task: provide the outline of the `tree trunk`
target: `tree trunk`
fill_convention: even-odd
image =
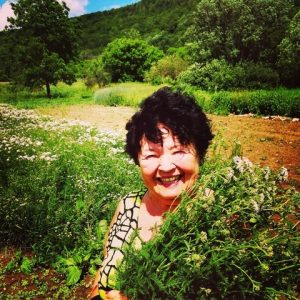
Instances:
[[[50,84],[48,82],[46,83],[47,97],[50,98],[51,98]]]

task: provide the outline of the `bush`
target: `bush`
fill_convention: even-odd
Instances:
[[[279,82],[279,76],[276,71],[262,64],[257,63],[257,64],[249,62],[240,62],[234,66],[222,59],[219,60],[215,59],[204,64],[205,65],[194,64],[179,76],[179,81],[193,85],[199,88],[211,91],[225,90],[242,89],[269,89],[277,86]]]
[[[85,72],[86,73],[85,78],[85,85],[90,88],[91,88],[96,84],[97,84],[99,88],[104,86],[111,82],[111,78],[110,74],[106,71],[103,63],[101,59],[102,58],[98,58],[90,62],[90,63]]]
[[[296,223],[299,219],[299,209],[300,194],[293,190],[280,190],[274,181],[286,180],[287,170],[283,169],[277,173],[272,173],[269,168],[262,169],[252,164],[248,159],[235,156],[232,161],[209,160],[203,168],[201,178],[193,199],[186,197],[175,212],[168,215],[156,238],[136,249],[130,248],[126,250],[118,276],[118,288],[131,299],[278,299],[282,297],[286,299],[296,299],[299,294],[299,272],[300,238]],[[212,193],[205,195],[208,188]]]
[[[188,66],[188,63],[178,55],[174,54],[174,55],[167,56],[161,59],[155,63],[145,75],[145,80],[154,84],[169,83],[172,81],[176,80],[177,76],[182,72],[186,70]]]
[[[230,89],[234,84],[235,77],[232,69],[228,63],[224,60],[219,60],[215,59],[202,65],[198,64],[195,64],[191,66],[184,72],[179,76],[179,81],[181,81],[188,84],[193,85],[199,88],[210,91],[225,90]]]
[[[279,82],[279,76],[277,71],[261,63],[243,62],[238,63],[233,69],[235,74],[235,79],[236,85],[231,88],[250,89],[270,89],[278,86]]]
[[[156,47],[150,45],[143,40],[137,39],[121,38],[115,40],[107,45],[102,54],[102,59],[104,66],[105,70],[111,75],[112,82],[129,81],[143,81],[144,76],[145,72],[149,70],[153,63],[163,57],[163,52]]]
[[[0,112],[0,246],[14,245],[32,247],[41,260],[51,262],[60,255],[66,256],[73,252],[84,256],[89,255],[88,261],[95,259],[102,251],[102,241],[106,232],[99,232],[99,221],[103,220],[109,223],[119,198],[130,191],[142,187],[137,170],[124,154],[122,138],[116,134],[102,131],[79,122],[56,121],[48,118],[42,118],[30,111],[17,110],[5,105],[0,105]],[[80,263],[85,263],[81,258]]]

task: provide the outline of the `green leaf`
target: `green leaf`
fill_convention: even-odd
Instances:
[[[32,266],[34,265],[34,261],[29,259],[30,258],[24,257],[21,264],[20,268],[21,272],[28,274],[30,274],[32,270]]]
[[[81,268],[80,270],[77,266],[71,266],[67,268],[68,273],[67,278],[67,285],[73,285],[77,283],[80,279],[80,277],[82,272]]]

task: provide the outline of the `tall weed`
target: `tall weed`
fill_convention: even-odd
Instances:
[[[102,131],[80,122],[57,121],[47,118],[43,118],[28,110],[18,110],[6,105],[0,105],[0,236],[1,246],[9,244],[29,246],[33,248],[43,261],[52,261],[56,256],[68,253],[79,252],[99,257],[102,247],[103,232],[97,234],[99,220],[109,221],[119,198],[129,191],[141,188],[141,182],[136,168],[124,154],[122,138],[115,133]]]
[[[121,84],[112,85],[111,87],[107,87],[99,90],[95,93],[94,98],[95,103],[103,105],[114,106],[120,105],[137,107],[143,99],[149,96],[163,85],[157,86],[141,83],[119,83]]]
[[[195,189],[194,198],[185,197],[176,211],[169,215],[155,238],[137,250],[135,242],[127,249],[118,274],[118,283],[117,287],[131,299],[275,299],[279,298],[296,299],[299,294],[300,266],[299,257],[300,253],[299,218],[300,195],[292,189],[284,191],[279,189],[275,182],[285,180],[287,175],[286,168],[275,174],[267,168],[262,169],[254,165],[246,158],[236,156],[230,161],[219,161],[214,159],[207,162],[198,185]]]

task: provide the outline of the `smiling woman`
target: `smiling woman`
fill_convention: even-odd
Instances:
[[[169,88],[162,88],[143,101],[139,111],[134,114],[126,126],[127,132],[126,151],[140,168],[141,175],[147,190],[128,194],[120,203],[111,222],[110,229],[105,244],[104,259],[95,280],[94,287],[91,294],[92,299],[102,298],[107,299],[129,299],[121,292],[114,289],[114,281],[119,262],[123,257],[123,248],[134,237],[133,233],[138,232],[139,240],[146,242],[152,239],[165,219],[165,214],[174,210],[179,205],[182,192],[193,195],[193,187],[199,175],[199,165],[203,162],[207,148],[213,137],[208,119],[193,99],[178,92],[174,92]]]

